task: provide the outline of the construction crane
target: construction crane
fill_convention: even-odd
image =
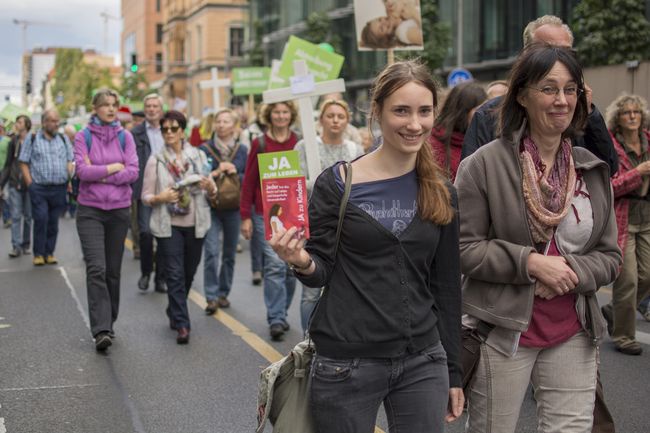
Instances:
[[[50,22],[36,21],[32,21],[16,19],[14,17],[13,23],[22,27],[22,43],[23,53],[27,53],[27,27],[35,25],[52,26],[61,26],[64,24]]]
[[[104,54],[107,54],[108,50],[108,20],[110,19],[118,21],[121,19],[112,15],[110,15],[106,10],[102,12],[101,11],[100,15],[104,20]]]

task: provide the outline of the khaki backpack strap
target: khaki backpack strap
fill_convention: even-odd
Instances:
[[[219,162],[221,162],[221,159],[211,147],[209,143],[210,142],[206,143],[205,147],[212,156]]]

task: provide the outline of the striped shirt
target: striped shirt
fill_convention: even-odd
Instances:
[[[58,133],[50,141],[45,137],[42,130],[35,134],[31,134],[27,136],[21,150],[18,160],[29,165],[30,173],[34,182],[43,185],[58,185],[65,184],[68,179],[67,163],[73,161],[73,152],[71,144],[66,137]]]

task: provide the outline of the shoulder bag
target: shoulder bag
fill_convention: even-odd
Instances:
[[[309,377],[311,365],[315,349],[309,337],[295,346],[288,355],[263,370],[261,374],[258,389],[257,419],[258,423],[256,433],[263,433],[265,425],[268,418],[273,426],[273,432],[278,433],[298,432],[303,433],[316,433],[309,405]],[[352,166],[348,161],[344,166],[346,175],[344,192],[340,203],[334,255],[334,261],[337,254],[345,211],[351,190]]]
[[[240,206],[240,195],[241,187],[240,178],[238,173],[226,173],[222,172],[214,179],[217,187],[217,196],[210,202],[211,206],[217,210],[237,210]],[[232,158],[220,158],[208,143],[204,146],[212,156],[219,162],[225,161],[230,163],[238,151],[240,144],[238,140],[231,154]]]

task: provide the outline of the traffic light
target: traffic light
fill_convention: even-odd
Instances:
[[[32,90],[31,81],[26,81],[25,86],[25,90],[26,94],[31,94],[32,92]]]
[[[132,73],[137,73],[139,68],[138,65],[137,58],[137,54],[133,53],[131,55],[131,64],[130,69]]]

